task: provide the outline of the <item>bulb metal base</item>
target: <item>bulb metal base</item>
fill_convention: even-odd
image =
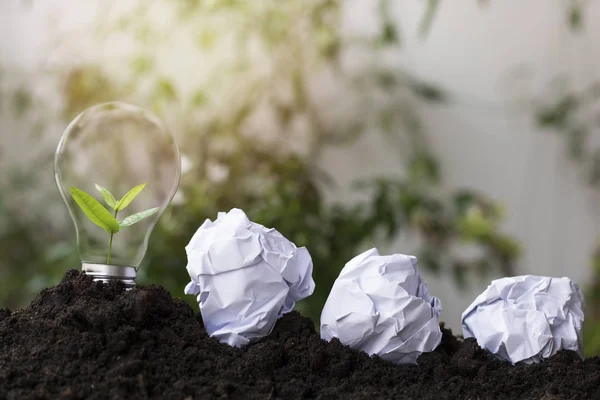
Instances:
[[[129,290],[134,286],[137,273],[137,268],[129,266],[120,266],[104,264],[96,264],[82,263],[82,270],[85,274],[93,277],[94,281],[101,281],[105,283],[111,280],[119,280],[123,282]]]

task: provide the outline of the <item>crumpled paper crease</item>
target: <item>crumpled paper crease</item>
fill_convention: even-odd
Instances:
[[[503,359],[512,362],[536,363],[552,356],[560,349],[573,350],[583,357],[582,339],[583,305],[583,295],[578,284],[567,278],[556,278],[528,275],[493,280],[489,287],[462,313],[462,325],[464,338],[474,337],[479,345]]]
[[[296,302],[312,294],[315,286],[312,276],[312,260],[306,248],[298,248],[273,228],[269,229],[250,221],[241,209],[233,209],[227,213],[220,213],[214,222],[208,219],[199,227],[186,248],[188,259],[187,270],[192,281],[185,287],[184,293],[196,295],[206,330],[212,336],[233,346],[242,346],[270,334],[278,318],[292,310]]]
[[[375,247],[355,257],[346,264],[334,284],[321,315],[321,338],[328,341],[336,337],[344,344],[364,351],[371,355],[376,354],[382,358],[399,364],[413,364],[421,353],[432,351],[439,345],[442,335],[439,326],[439,317],[442,308],[439,299],[428,294],[427,287],[419,272],[416,257],[399,254],[381,256]]]

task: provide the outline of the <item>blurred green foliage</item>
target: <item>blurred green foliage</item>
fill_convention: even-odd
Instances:
[[[403,231],[418,239],[422,266],[433,271],[454,277],[458,284],[465,284],[472,273],[484,274],[494,268],[509,275],[520,250],[516,242],[500,232],[501,208],[474,191],[462,190],[451,193],[442,190],[442,172],[433,154],[428,150],[416,109],[421,103],[447,101],[445,92],[402,71],[375,65],[361,75],[349,73],[340,56],[350,47],[360,47],[374,54],[400,46],[398,25],[390,18],[388,0],[382,0],[380,9],[381,33],[372,37],[346,38],[339,33],[340,3],[332,0],[246,2],[230,0],[196,1],[145,1],[115,18],[100,20],[95,28],[100,48],[127,37],[136,43],[137,53],[125,55],[120,73],[110,72],[110,64],[88,62],[58,67],[62,105],[57,120],[64,124],[87,107],[109,100],[127,101],[149,107],[169,120],[177,119],[178,141],[189,166],[184,174],[178,199],[166,212],[154,232],[140,275],[140,283],[159,282],[179,297],[187,280],[185,245],[206,218],[215,219],[217,212],[237,207],[244,209],[253,221],[276,228],[296,244],[308,248],[314,261],[315,294],[298,306],[316,320],[332,284],[343,265],[365,247],[388,243]],[[53,224],[41,211],[22,215],[7,207],[20,207],[12,187],[4,192],[7,205],[1,212],[10,229],[1,231],[3,285],[0,301],[10,307],[22,306],[39,288],[54,281],[68,267],[78,266],[70,224]],[[318,157],[325,147],[350,144],[364,132],[374,128],[402,140],[399,168],[404,164],[403,173],[393,177],[368,179],[355,185],[355,190],[364,193],[362,201],[337,203],[326,201],[326,194],[334,185],[327,173],[316,168]],[[190,58],[204,59],[232,39],[234,53],[203,82],[187,82],[184,88],[177,81],[177,71],[169,73],[160,70],[161,57],[146,46],[172,45],[174,27],[195,39],[187,51]],[[360,116],[350,109],[330,122],[327,110],[322,108],[310,90],[311,81],[322,71],[329,71],[360,103]],[[247,135],[251,121],[263,106],[272,111],[279,138],[267,142]],[[287,149],[287,132],[299,118],[309,126],[307,145],[299,151]],[[13,92],[16,115],[24,117],[36,111],[29,91],[21,87]],[[462,259],[450,250],[464,244],[474,245],[480,250],[475,257]],[[171,16],[167,23],[153,22],[157,9]],[[50,179],[38,171],[27,178],[33,188],[37,179]],[[373,104],[372,95],[387,95],[387,102]],[[227,107],[216,107],[218,95],[226,98]],[[33,276],[38,277],[28,290],[22,290]],[[40,221],[49,225],[49,231],[39,230]],[[434,15],[428,10],[426,26]],[[237,84],[230,93],[228,82]],[[260,75],[264,64],[268,73]]]
[[[14,114],[24,119],[36,119],[36,126],[64,125],[88,106],[111,100],[126,101],[152,109],[167,120],[176,134],[187,165],[177,198],[162,217],[153,234],[139,277],[139,283],[160,283],[179,297],[187,280],[185,246],[205,218],[215,219],[218,212],[237,207],[244,209],[253,221],[275,228],[299,246],[307,246],[314,261],[315,294],[297,306],[316,320],[332,284],[345,263],[368,246],[381,246],[404,234],[416,241],[421,266],[464,286],[472,276],[483,276],[493,270],[510,276],[521,249],[515,240],[501,232],[503,208],[473,189],[445,190],[441,167],[427,145],[417,107],[451,100],[443,90],[403,71],[375,61],[357,75],[344,64],[344,53],[352,49],[366,51],[371,60],[401,45],[401,31],[390,15],[389,0],[380,0],[380,30],[375,36],[345,37],[340,30],[340,2],[332,0],[243,1],[237,0],[160,0],[137,2],[135,7],[110,18],[101,18],[94,30],[99,52],[121,41],[131,41],[135,50],[109,62],[84,60],[55,66],[50,74],[60,82],[60,106],[50,113],[31,86],[21,85],[1,93],[13,99]],[[79,266],[72,227],[58,194],[49,191],[38,205],[26,200],[50,179],[50,156],[28,171],[21,170],[0,189],[0,306],[21,307],[41,288],[55,283],[66,269]],[[399,175],[369,178],[356,183],[354,190],[363,194],[358,201],[330,202],[326,196],[336,188],[327,172],[317,169],[318,161],[325,148],[345,146],[369,130],[381,131],[392,144],[398,143]],[[337,100],[353,99],[357,102],[336,115],[315,97],[311,84],[324,73],[345,90]],[[166,68],[159,48],[175,46],[183,36],[191,41],[175,69]],[[269,126],[276,134],[268,141],[252,135],[254,117],[266,108],[274,116]],[[216,59],[220,61],[202,77],[182,83],[178,78],[190,63]],[[423,34],[429,29],[439,2],[430,0],[420,28]],[[300,141],[290,134],[299,120],[308,127]],[[454,250],[467,245],[470,255]],[[223,48],[229,57],[214,56]]]

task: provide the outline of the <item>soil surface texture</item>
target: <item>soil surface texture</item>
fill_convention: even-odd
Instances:
[[[470,339],[461,342],[445,329],[442,343],[435,352],[424,354],[418,359],[419,366],[398,366],[341,345],[336,339],[329,343],[320,339],[311,321],[294,311],[280,319],[271,335],[257,343],[241,348],[233,348],[207,336],[199,315],[183,301],[174,298],[160,286],[141,286],[127,292],[121,283],[101,284],[71,269],[56,287],[43,290],[27,309],[12,313],[0,309],[0,399],[234,399],[495,399],[530,399],[551,400],[600,399],[600,359],[596,357],[581,361],[576,354],[564,351],[538,365],[514,365],[496,359]]]

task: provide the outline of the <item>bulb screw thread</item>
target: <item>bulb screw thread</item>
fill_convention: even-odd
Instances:
[[[82,263],[82,271],[87,275],[92,276],[94,281],[100,281],[106,283],[111,280],[121,280],[129,290],[134,287],[137,274],[137,268],[129,266],[122,266],[103,264],[98,264]]]

